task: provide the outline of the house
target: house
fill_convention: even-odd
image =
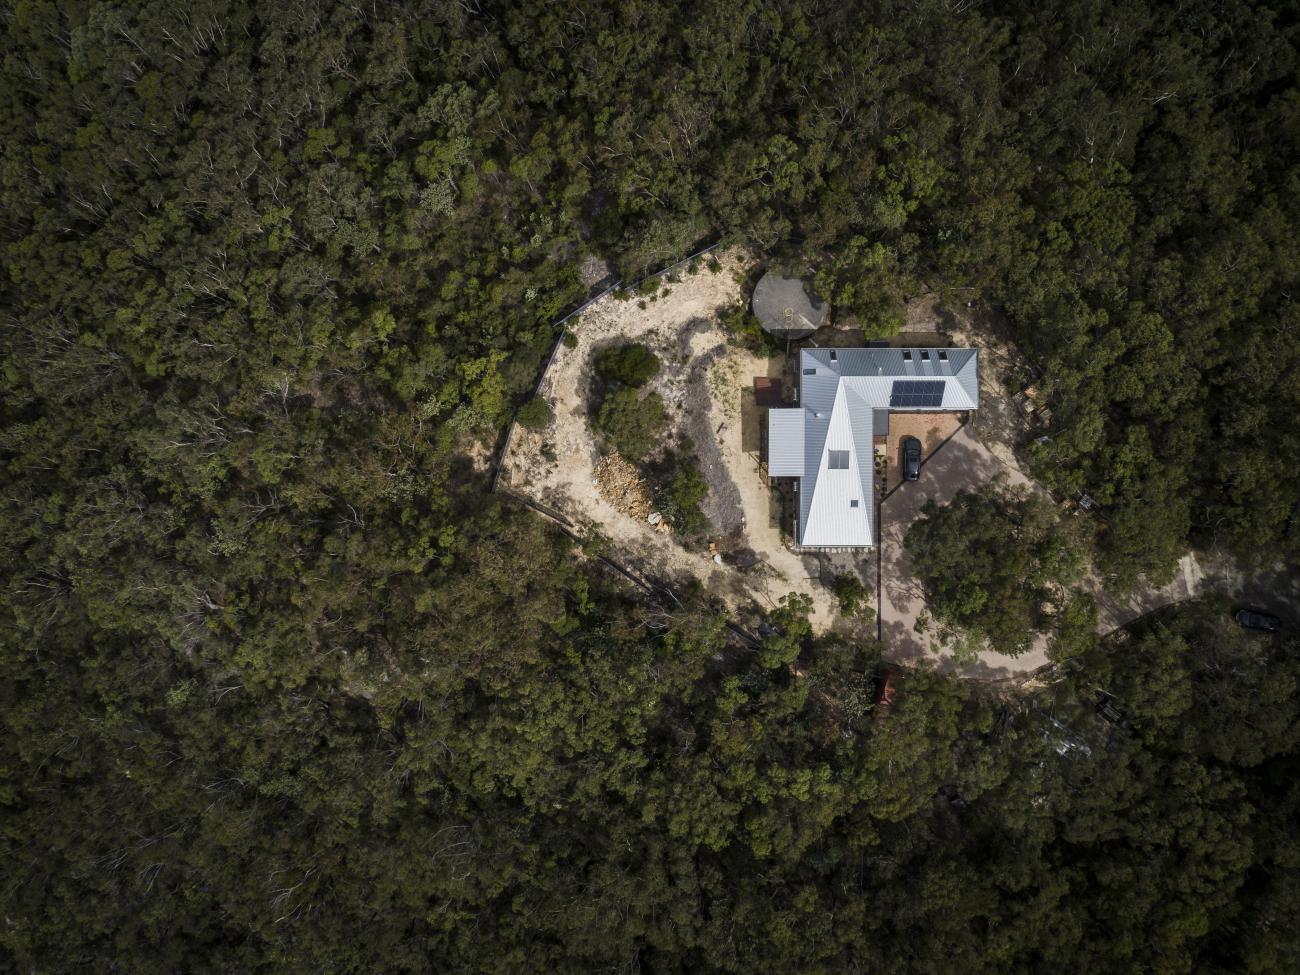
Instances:
[[[797,501],[794,528],[795,541],[800,548],[867,548],[875,545],[875,444],[887,434],[891,412],[965,412],[978,408],[979,393],[976,350],[966,349],[904,348],[808,349],[799,352],[799,406],[768,411],[768,472],[771,477],[794,478]]]

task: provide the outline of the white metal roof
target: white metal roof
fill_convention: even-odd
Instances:
[[[803,408],[780,409],[772,408],[768,412],[769,445],[776,443],[781,445],[780,451],[769,450],[769,475],[774,476],[802,476],[804,469],[803,441],[805,428]]]
[[[927,412],[977,410],[978,404],[977,352],[969,349],[802,349],[800,353],[800,407],[769,411],[769,474],[799,478],[798,544],[811,547],[863,547],[874,545],[874,434],[878,426],[887,430],[887,412]],[[930,394],[939,400],[922,406],[890,406],[896,380],[932,380],[943,384]],[[830,451],[848,452],[848,468],[830,464]]]

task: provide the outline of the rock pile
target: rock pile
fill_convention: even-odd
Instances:
[[[640,521],[652,523],[656,531],[666,532],[670,529],[667,521],[661,517],[652,522],[651,516],[656,514],[649,488],[635,467],[616,452],[611,452],[597,462],[593,469],[595,486],[602,497],[621,513]]]

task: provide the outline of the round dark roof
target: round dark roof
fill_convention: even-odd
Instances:
[[[752,309],[766,332],[788,339],[796,339],[808,336],[826,322],[829,306],[812,292],[811,284],[797,278],[782,277],[770,271],[757,283],[752,300]]]

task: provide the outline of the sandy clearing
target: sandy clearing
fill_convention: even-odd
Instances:
[[[813,599],[812,624],[821,633],[835,622],[836,602],[822,581],[845,568],[831,559],[793,554],[782,541],[770,491],[759,469],[759,410],[753,406],[752,377],[781,375],[782,359],[764,359],[727,344],[717,313],[742,301],[740,280],[753,259],[739,249],[717,254],[722,271],[681,275],[655,298],[602,298],[569,324],[578,344],[560,348],[539,391],[555,412],[554,422],[538,433],[518,428],[502,468],[502,486],[560,511],[581,527],[599,530],[613,542],[611,555],[645,574],[661,578],[694,575],[738,617],[773,608],[786,593],[801,592]],[[592,471],[599,454],[587,418],[592,390],[591,362],[594,351],[625,340],[643,342],[659,356],[664,367],[647,387],[662,396],[674,428],[669,440],[688,434],[711,489],[703,507],[717,531],[718,548],[739,565],[715,563],[708,553],[688,550],[674,536],[656,533],[650,524],[620,514],[596,490]]]
[[[919,480],[903,483],[881,504],[881,562],[880,619],[881,633],[889,659],[909,664],[931,661],[941,670],[958,672],[964,677],[1005,678],[1032,671],[1047,664],[1048,636],[1039,634],[1026,654],[1014,658],[985,648],[974,663],[961,667],[954,658],[951,648],[938,639],[937,627],[933,624],[924,632],[917,630],[917,622],[926,611],[923,588],[914,575],[904,541],[908,527],[920,516],[922,505],[930,499],[940,506],[948,504],[959,491],[977,491],[997,478],[1003,478],[1010,486],[1042,491],[1015,467],[1011,467],[974,436],[968,424],[925,461]]]

